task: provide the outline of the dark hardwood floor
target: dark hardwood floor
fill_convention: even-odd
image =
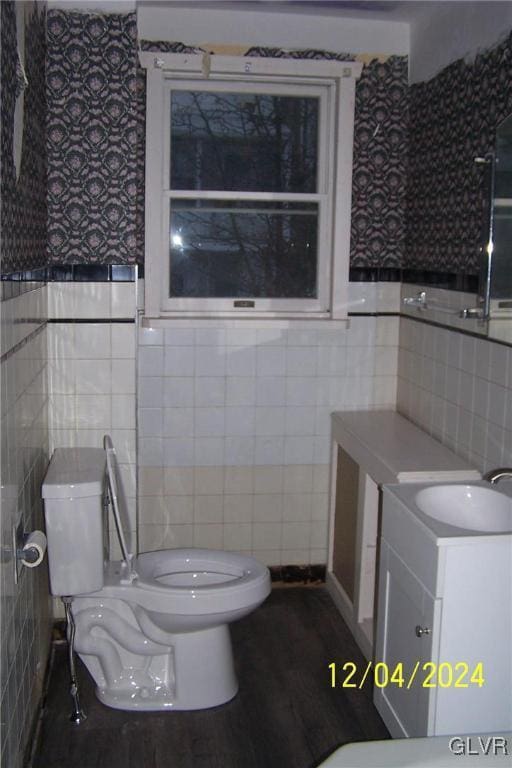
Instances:
[[[361,669],[365,661],[325,588],[275,588],[266,603],[252,614],[231,626],[240,690],[233,701],[214,709],[190,712],[132,713],[106,708],[95,699],[93,682],[80,662],[79,669],[82,703],[89,717],[81,726],[69,723],[70,703],[68,695],[69,684],[65,645],[56,647],[38,748],[33,766],[40,768],[313,768],[337,747],[347,742],[388,738],[389,734],[372,703],[372,687],[367,682],[362,690],[331,686],[330,662],[353,661]]]

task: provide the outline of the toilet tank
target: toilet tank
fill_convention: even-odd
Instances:
[[[106,542],[103,504],[106,456],[102,448],[57,448],[53,454],[42,487],[42,495],[44,502],[51,594],[58,596],[67,596],[83,594],[100,590],[104,582],[104,549]]]

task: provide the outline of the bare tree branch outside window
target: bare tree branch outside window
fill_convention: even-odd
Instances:
[[[198,190],[198,199],[171,199],[170,251],[171,265],[171,297],[236,297],[299,298],[316,296],[318,207],[316,203],[293,202],[293,194],[317,192],[318,106],[317,98],[250,93],[174,90],[171,102],[171,190]],[[237,200],[237,192],[285,193],[290,195],[290,202]],[[206,191],[234,193],[230,200],[200,199],[199,194]]]

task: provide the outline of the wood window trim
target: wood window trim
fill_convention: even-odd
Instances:
[[[140,52],[140,65],[146,69],[147,97],[146,136],[146,187],[144,313],[146,318],[234,318],[343,320],[347,319],[353,143],[355,91],[355,82],[363,69],[360,62],[320,61],[192,54],[177,54]],[[162,309],[161,289],[163,270],[163,244],[168,233],[163,231],[166,218],[162,213],[162,150],[165,103],[164,95],[168,89],[167,80],[181,78],[202,80],[221,77],[265,83],[277,79],[291,83],[305,83],[313,85],[330,81],[333,85],[332,107],[335,112],[332,143],[335,148],[333,183],[334,187],[330,226],[331,230],[329,303],[328,311],[315,312],[277,311],[260,312],[242,307],[229,312],[208,310],[170,311]]]

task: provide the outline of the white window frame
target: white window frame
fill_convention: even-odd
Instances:
[[[145,274],[145,318],[200,318],[217,317],[345,319],[347,317],[355,82],[363,66],[357,62],[319,61],[193,54],[171,54],[144,52],[139,54],[141,64],[147,71],[146,127]],[[313,202],[318,203],[318,299],[255,299],[255,307],[234,307],[234,299],[201,298],[169,299],[169,198],[198,198],[194,191],[170,191],[170,95],[172,88],[191,89],[199,80],[206,89],[219,90],[281,92],[318,96],[320,100],[320,134],[318,164],[318,188],[315,194],[236,192],[237,200],[263,200]],[[200,198],[233,199],[233,192],[202,192]]]

